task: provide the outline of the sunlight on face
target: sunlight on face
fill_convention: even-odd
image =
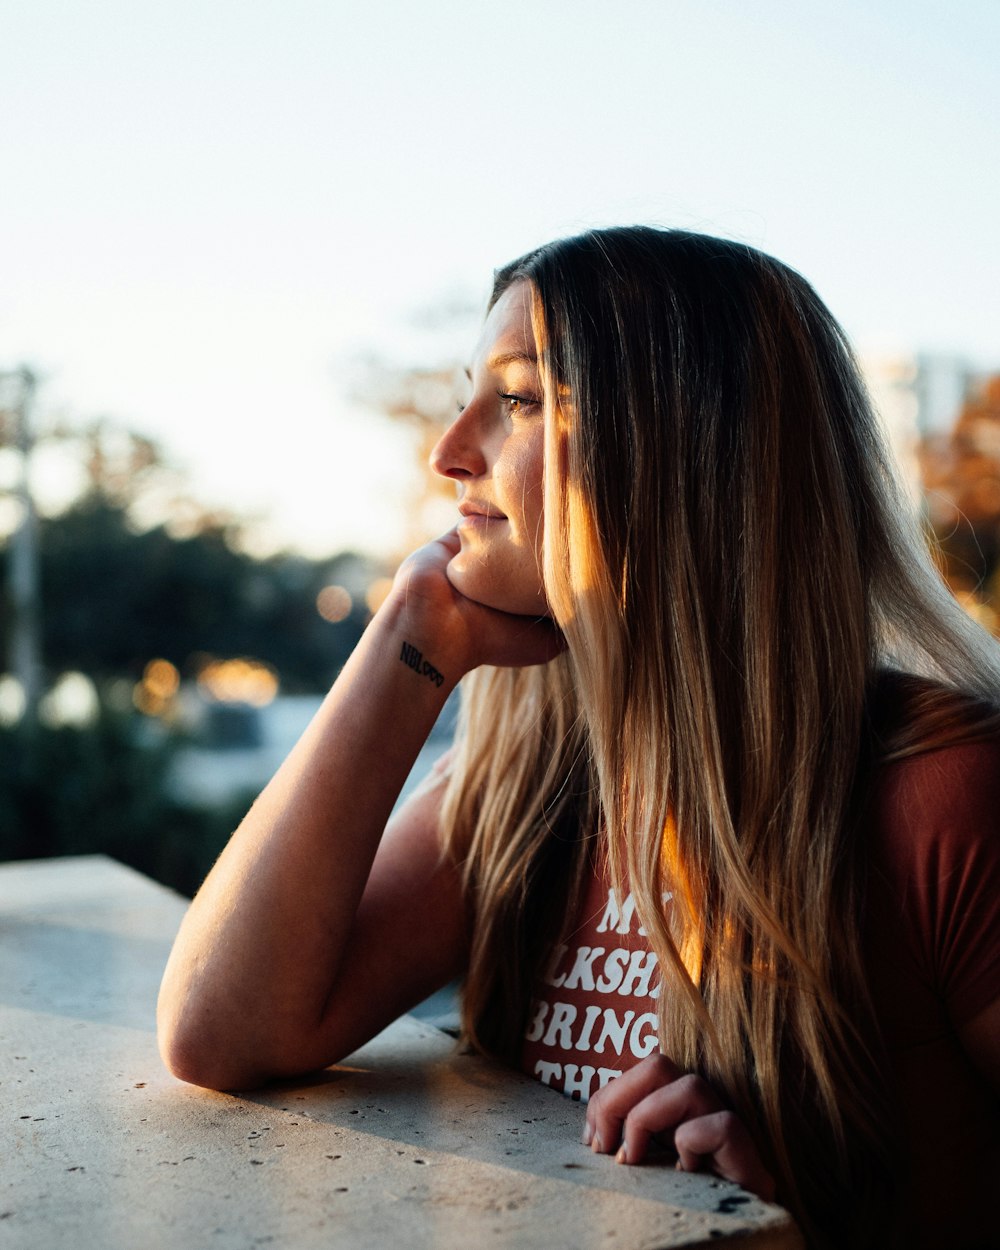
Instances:
[[[504,293],[489,313],[473,357],[470,400],[435,448],[430,459],[435,471],[456,481],[459,501],[461,550],[448,565],[448,578],[466,597],[507,612],[526,615],[548,614],[542,577],[544,427],[542,389],[531,322],[532,290],[526,282],[517,282]]]

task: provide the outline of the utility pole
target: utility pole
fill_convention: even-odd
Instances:
[[[14,390],[14,399],[10,405],[0,405],[11,422],[11,442],[18,452],[19,466],[18,480],[13,493],[20,506],[20,521],[9,539],[8,582],[11,614],[9,628],[9,669],[23,690],[24,708],[21,724],[27,735],[33,735],[36,728],[42,680],[39,638],[40,614],[38,535],[37,517],[30,482],[30,467],[33,438],[31,427],[31,409],[37,382],[35,375],[25,366],[0,373],[0,386]]]

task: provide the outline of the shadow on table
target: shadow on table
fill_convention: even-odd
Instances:
[[[238,1095],[243,1100],[329,1126],[334,1149],[338,1134],[368,1134],[397,1156],[410,1155],[416,1167],[452,1158],[506,1169],[547,1182],[567,1182],[618,1197],[665,1201],[648,1187],[650,1169],[663,1169],[663,1188],[687,1209],[721,1217],[720,1235],[737,1232],[741,1217],[762,1212],[764,1205],[726,1181],[677,1174],[672,1167],[676,1155],[664,1150],[641,1169],[620,1168],[611,1157],[595,1155],[581,1145],[584,1106],[540,1085],[536,1080],[478,1056],[459,1054],[451,1040],[411,1021],[410,1035],[394,1048],[380,1049],[377,1042],[337,1066],[305,1078]]]

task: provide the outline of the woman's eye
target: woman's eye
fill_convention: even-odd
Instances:
[[[498,391],[498,396],[506,412],[513,414],[523,414],[534,410],[540,407],[541,401],[538,397]]]

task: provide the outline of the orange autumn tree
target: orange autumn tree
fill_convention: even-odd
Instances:
[[[926,437],[918,449],[929,521],[947,582],[970,613],[995,632],[1000,632],[1000,375],[991,376],[967,398],[950,433]]]

